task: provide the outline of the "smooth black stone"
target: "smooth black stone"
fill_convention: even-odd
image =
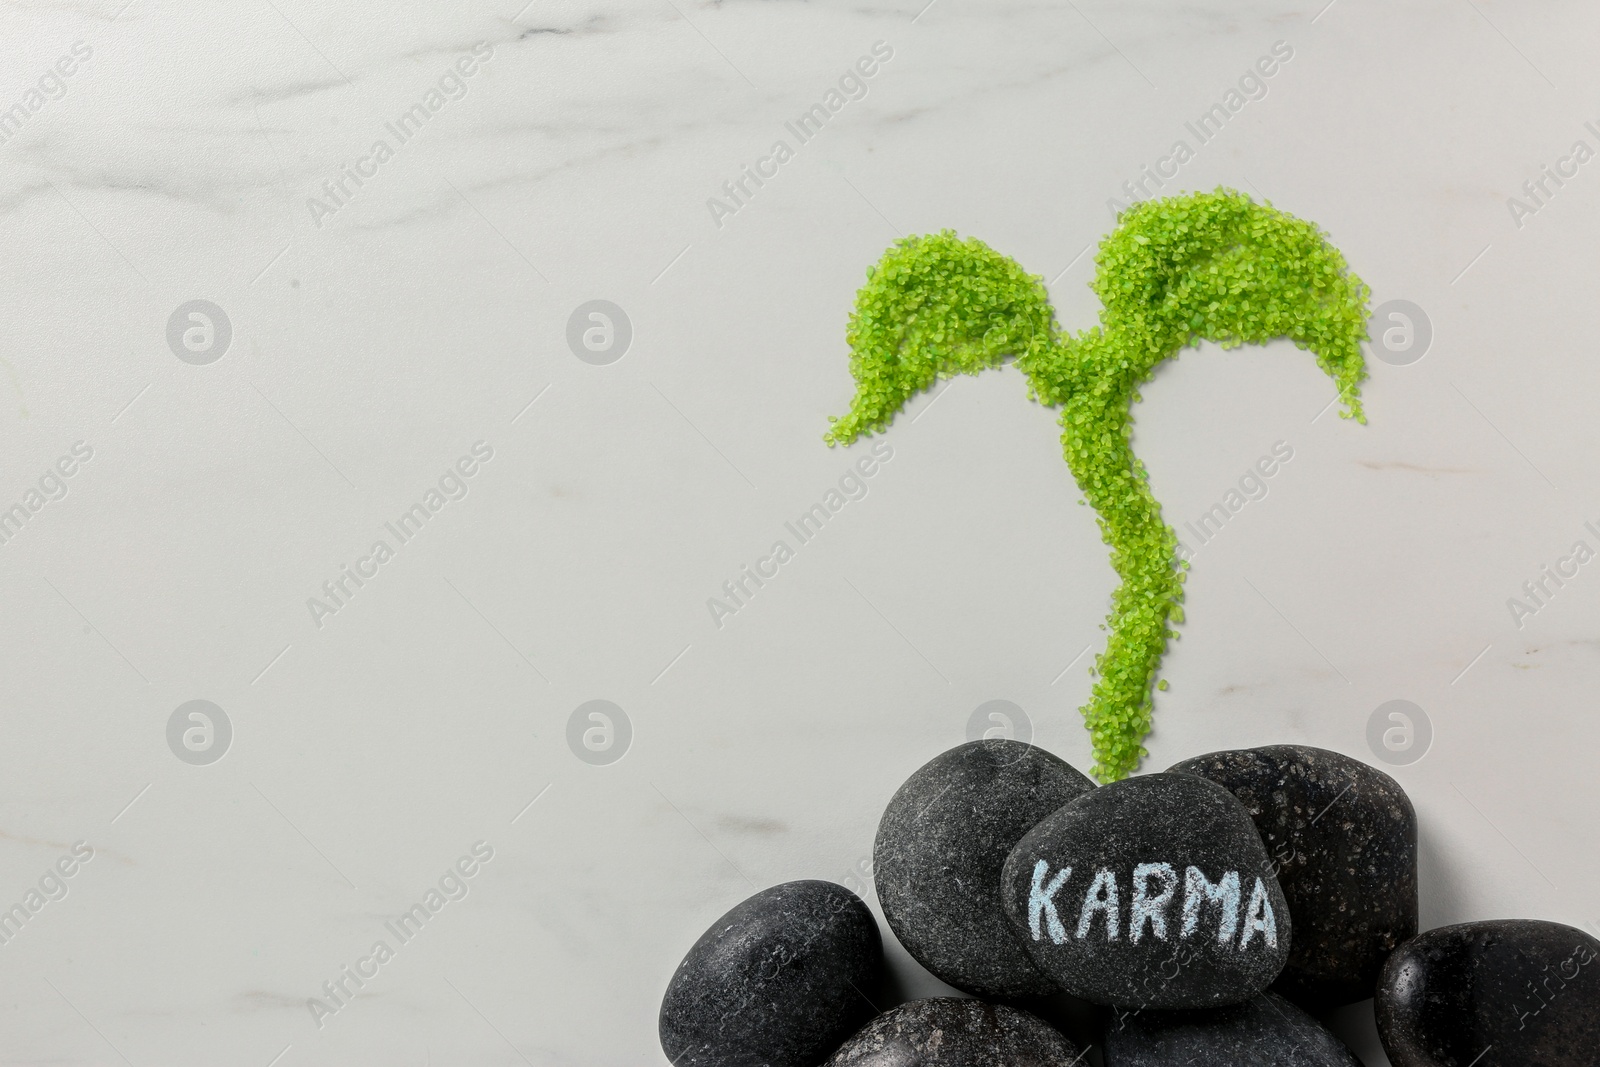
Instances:
[[[1085,793],[1042,821],[1019,842],[1004,866],[1002,894],[1007,913],[1036,964],[1065,991],[1100,1005],[1166,1009],[1213,1007],[1247,1001],[1263,992],[1281,972],[1290,947],[1291,918],[1258,832],[1242,804],[1222,786],[1192,775],[1157,773],[1126,779]],[[1210,902],[1205,885],[1216,885],[1217,901]],[[1061,871],[1070,868],[1064,882],[1051,894]],[[1135,923],[1136,894],[1145,898]],[[1227,919],[1230,882],[1233,920]],[[1040,904],[1030,905],[1037,884]],[[1109,907],[1113,885],[1117,908]],[[1192,906],[1194,923],[1185,922]]]
[[[882,969],[882,943],[869,907],[847,889],[830,882],[807,880],[781,884],[752,896],[725,914],[694,944],[674,974],[664,995],[658,1024],[662,1048],[675,1067],[816,1067],[874,1011],[861,990],[871,985]]]
[[[1095,788],[1093,781],[1049,752],[1017,741],[994,739],[969,742],[943,753],[912,774],[891,799],[879,823],[874,849],[873,878],[886,921],[912,957],[944,982],[978,996],[1005,998],[1056,993],[1055,985],[1035,967],[1015,934],[1000,901],[1000,876],[1004,861],[1019,839],[1039,821],[1074,798]]]
[[[976,1000],[951,998],[932,998],[905,1003],[877,1017],[842,1045],[828,1062],[827,1067],[1070,1067],[1080,1061],[1079,1049],[1051,1026],[1023,1010]]]
[[[1181,1011],[1108,1012],[1102,1038],[1105,1067],[1172,1067],[1177,1064],[1216,1067],[1362,1067],[1359,1059],[1336,1037],[1289,1000],[1270,992],[1245,1004],[1223,1008]]]
[[[1386,773],[1342,754],[1305,746],[1272,746],[1254,749],[1218,752],[1177,763],[1169,770],[1203,776],[1229,789],[1250,811],[1274,865],[1292,917],[1295,937],[1287,965],[1274,988],[1309,1007],[1331,1007],[1371,998],[1383,963],[1395,948],[1418,932],[1418,839],[1415,809],[1398,783]]]
[[[1380,1037],[1394,1067],[1591,1067],[1600,1062],[1600,941],[1576,928],[1552,922],[1529,920],[1497,920],[1462,924],[1428,931],[1402,945],[1388,960],[1380,977],[1376,1007]]]

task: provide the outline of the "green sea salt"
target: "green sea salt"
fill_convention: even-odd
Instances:
[[[1145,467],[1131,451],[1131,406],[1159,363],[1204,340],[1230,347],[1287,338],[1311,353],[1337,386],[1344,416],[1364,423],[1360,400],[1369,291],[1315,225],[1253,201],[1235,190],[1219,190],[1143,202],[1125,211],[1098,249],[1093,290],[1103,303],[1098,326],[1072,337],[1061,333],[1041,279],[981,242],[950,231],[902,239],[883,256],[859,291],[847,334],[857,391],[847,415],[831,420],[828,444],[844,444],[885,429],[912,396],[946,376],[977,373],[1014,356],[1036,401],[1060,409],[1064,457],[1085,499],[1093,507],[1119,581],[1106,622],[1108,644],[1096,659],[1091,699],[1081,710],[1092,738],[1096,777],[1105,782],[1127,777],[1145,756],[1157,673],[1175,624],[1181,623],[1185,567],[1176,559],[1177,539],[1150,491]]]

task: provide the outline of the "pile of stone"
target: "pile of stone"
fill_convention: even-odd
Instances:
[[[659,1017],[662,1048],[675,1067],[1062,1067],[1098,1061],[1106,1067],[1361,1067],[1354,1054],[1316,1019],[1339,1006],[1372,999],[1380,1037],[1394,1067],[1595,1067],[1600,1055],[1600,941],[1573,927],[1546,921],[1494,920],[1418,932],[1417,823],[1409,798],[1388,774],[1337,753],[1297,745],[1219,752],[1102,787],[1043,749],[1007,740],[981,740],[945,752],[915,772],[888,802],[874,845],[874,880],[885,920],[908,953],[936,977],[972,996],[924,999],[881,1010],[882,941],[872,912],[853,892],[828,881],[794,881],[757,893],[718,920],[692,947],[668,985]],[[1064,994],[1097,1007],[1098,1042],[1083,1049],[1028,1009]]]

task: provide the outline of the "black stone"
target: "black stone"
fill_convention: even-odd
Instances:
[[[1213,1007],[1247,1001],[1264,991],[1281,971],[1290,947],[1290,915],[1261,840],[1244,806],[1222,786],[1192,775],[1158,773],[1127,779],[1085,793],[1042,821],[1019,842],[1004,865],[1002,895],[1007,914],[1036,964],[1065,991],[1100,1005],[1166,1009]]]
[[[1023,1010],[972,999],[932,998],[905,1003],[875,1018],[837,1050],[826,1067],[1071,1067],[1080,1061],[1079,1049],[1052,1027]]]
[[[886,921],[913,958],[946,983],[979,996],[1003,998],[1055,993],[1055,985],[1034,966],[1007,919],[1000,901],[1000,873],[1006,858],[1019,839],[1044,817],[1095,786],[1093,781],[1049,752],[1017,741],[994,739],[969,742],[941,754],[912,774],[891,799],[877,829],[872,873]]]
[[[882,944],[869,908],[851,892],[831,882],[808,880],[781,884],[754,895],[725,914],[692,946],[670,981],[661,1006],[659,1030],[663,1051],[676,1067],[816,1067],[875,1010],[861,991],[875,981],[882,968]]]
[[[1379,1033],[1393,1067],[1591,1067],[1600,1062],[1600,941],[1579,929],[1552,922],[1528,920],[1496,920],[1455,925],[1428,931],[1402,945],[1387,961],[1380,978],[1376,1005]]]
[[[1203,776],[1229,789],[1250,811],[1273,863],[1293,920],[1294,940],[1287,965],[1274,988],[1313,1009],[1331,1007],[1371,998],[1385,958],[1418,930],[1418,842],[1416,813],[1400,785],[1386,773],[1342,754],[1306,746],[1273,746],[1213,753],[1173,765],[1170,771]]]
[[[1216,1067],[1363,1067],[1350,1050],[1336,1037],[1305,1012],[1281,996],[1270,992],[1245,1004],[1215,1009],[1108,1013],[1103,1035],[1104,1067],[1171,1067],[1176,1064]]]

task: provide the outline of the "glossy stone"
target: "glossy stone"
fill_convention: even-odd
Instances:
[[[1174,1067],[1179,1064],[1216,1067],[1363,1067],[1350,1050],[1312,1017],[1285,998],[1269,992],[1242,1005],[1189,1011],[1108,1011],[1102,1037],[1105,1067]]]
[[[1229,789],[1248,808],[1271,858],[1292,916],[1295,937],[1287,965],[1274,988],[1302,1004],[1327,1008],[1372,997],[1379,972],[1391,951],[1418,931],[1418,839],[1415,809],[1398,783],[1388,774],[1343,754],[1305,746],[1275,746],[1213,753],[1175,764],[1170,771],[1203,776]]]
[[[1393,1067],[1591,1067],[1600,1062],[1600,941],[1578,929],[1557,923],[1532,920],[1493,920],[1429,930],[1401,946],[1389,959],[1381,974],[1376,1005],[1379,1032]]]
[[[1085,793],[1042,821],[1017,844],[1003,870],[1003,902],[1015,929],[1037,965],[1064,990],[1097,1004],[1162,1009],[1208,1007],[1244,1002],[1262,993],[1281,972],[1290,947],[1291,918],[1256,829],[1243,805],[1223,787],[1193,775],[1160,773],[1126,779]]]
[[[1079,1049],[1052,1027],[1026,1011],[973,999],[934,998],[905,1003],[875,1018],[839,1048],[826,1067],[1071,1067],[1081,1061]]]
[[[873,983],[882,968],[882,945],[873,915],[861,899],[835,883],[809,880],[781,884],[750,897],[720,918],[690,949],[670,981],[661,1006],[659,1028],[662,1049],[676,1067],[816,1067],[875,1010],[861,991]]]
[[[912,774],[891,799],[880,821],[874,848],[873,878],[886,921],[913,958],[946,983],[979,996],[1008,997],[1054,993],[1056,986],[1035,967],[1006,918],[1000,899],[1000,873],[1006,858],[1019,839],[1044,817],[1095,786],[1089,778],[1049,752],[1020,742],[999,739],[972,741],[941,754]]]

